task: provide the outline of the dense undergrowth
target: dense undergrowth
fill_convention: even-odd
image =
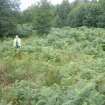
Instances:
[[[105,105],[105,51],[104,53],[105,47],[104,48],[105,38],[105,30],[98,28],[88,28],[84,27],[78,28],[71,28],[68,27],[60,29],[52,29],[49,35],[45,37],[38,37],[34,35],[29,38],[23,39],[22,40],[23,47],[21,49],[17,49],[13,48],[12,43],[12,39],[7,39],[0,42],[1,45],[0,50],[0,105]]]

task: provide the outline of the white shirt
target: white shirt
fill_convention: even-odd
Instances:
[[[21,47],[21,39],[19,38],[15,38],[13,44],[14,47],[16,47],[16,42],[17,42],[19,47]]]

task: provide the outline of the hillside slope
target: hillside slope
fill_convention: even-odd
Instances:
[[[84,27],[78,28],[71,28],[67,27],[60,29],[52,29],[49,35],[45,37],[38,37],[34,35],[29,38],[22,39],[23,47],[20,49],[16,49],[12,47],[12,39],[8,39],[0,42],[1,45],[0,50],[0,101],[0,105],[105,105],[105,51],[104,53],[105,48],[104,43],[105,45],[105,30],[97,28],[88,28]]]

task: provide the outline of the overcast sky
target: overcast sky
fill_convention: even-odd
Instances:
[[[23,10],[30,6],[35,2],[39,1],[41,0],[21,0],[21,7],[20,5],[21,10]],[[58,4],[62,2],[62,0],[49,0],[50,2],[54,4]],[[69,0],[71,2],[75,0]]]

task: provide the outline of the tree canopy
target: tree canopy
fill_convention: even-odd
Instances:
[[[74,2],[70,3],[69,0],[63,0],[61,4],[53,5],[47,0],[42,0],[39,2],[33,5],[27,9],[23,11],[20,11],[19,8],[19,1],[17,0],[0,0],[0,36],[11,36],[17,33],[21,35],[26,35],[33,31],[34,30],[39,34],[48,34],[52,26],[53,27],[63,27],[67,26],[74,27],[79,27],[83,26],[92,27],[99,27],[104,28],[105,26],[105,6],[104,8],[105,1],[103,0],[98,0],[100,1],[94,0],[75,0]],[[28,28],[29,26],[29,30]],[[25,32],[22,32],[23,31]]]
[[[16,17],[18,12],[17,12],[19,8],[18,7],[18,3],[14,0],[0,0],[0,36],[4,36],[13,35],[16,31]]]

